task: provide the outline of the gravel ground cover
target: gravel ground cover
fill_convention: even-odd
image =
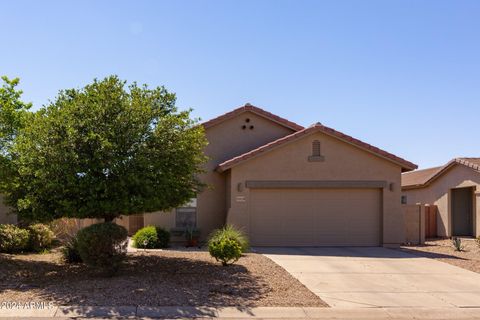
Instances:
[[[441,239],[437,240],[427,240],[424,246],[406,246],[401,249],[417,255],[442,261],[465,269],[480,273],[480,248],[474,239],[462,239],[462,243],[464,247],[462,251],[455,251],[452,245],[452,241],[449,239]]]
[[[0,254],[0,301],[16,301],[20,302],[35,301],[53,301],[56,305],[103,306],[136,305],[151,306],[230,306],[245,307],[268,306],[289,306],[316,307],[327,306],[324,302],[295,279],[282,268],[269,259],[259,254],[248,253],[234,265],[223,267],[217,263],[205,251],[166,250],[162,251],[129,253],[127,261],[118,274],[111,278],[103,278],[96,275],[83,265],[69,265],[62,262],[60,253],[17,255]]]

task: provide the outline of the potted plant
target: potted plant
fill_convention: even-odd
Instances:
[[[199,237],[200,233],[199,229],[192,227],[187,227],[185,230],[186,247],[197,247],[199,242]]]

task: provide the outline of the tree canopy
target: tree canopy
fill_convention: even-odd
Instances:
[[[3,84],[0,88],[0,154],[6,155],[8,147],[10,146],[18,132],[24,125],[28,112],[31,106],[31,103],[26,103],[21,100],[22,91],[16,89],[19,83],[19,78],[11,79],[5,76],[1,76]]]
[[[19,131],[23,128],[30,113],[27,111],[31,108],[31,103],[26,103],[21,100],[22,91],[15,88],[19,85],[19,78],[10,79],[6,76],[2,76],[1,79],[3,83],[0,89],[0,187],[5,180],[11,172],[11,152],[10,152],[13,142]]]
[[[135,83],[128,85],[116,76],[112,76],[96,81],[80,89],[71,89],[60,91],[56,99],[35,113],[18,135],[12,147],[12,160],[15,170],[4,189],[6,200],[22,218],[29,220],[46,221],[62,217],[91,218],[105,218],[108,222],[120,215],[167,210],[182,205],[198,193],[203,185],[198,179],[206,160],[203,151],[206,141],[202,127],[190,118],[190,111],[179,111],[175,105],[176,97],[163,87],[149,88],[145,85],[139,86]]]

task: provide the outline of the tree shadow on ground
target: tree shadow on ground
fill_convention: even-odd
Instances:
[[[462,260],[469,260],[464,258],[457,256],[449,254],[419,250],[414,247],[408,248],[410,247],[402,247],[400,250],[404,252],[412,254],[416,256],[424,258],[437,259],[443,259]],[[423,247],[434,246],[430,245],[424,245],[419,248]]]
[[[82,264],[74,265],[46,259],[31,259],[15,256],[0,254],[0,297],[4,300],[33,300],[52,301],[57,305],[84,306],[167,306],[216,307],[233,306],[247,310],[269,292],[269,286],[261,277],[253,275],[246,267],[238,264],[225,267],[205,259],[192,259],[188,258],[138,254],[128,255],[126,262],[116,276],[108,278],[98,276]],[[211,316],[206,308],[205,315]],[[199,313],[194,307],[192,313]],[[83,310],[88,313],[88,309]]]

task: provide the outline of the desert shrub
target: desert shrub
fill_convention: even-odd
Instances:
[[[210,255],[225,266],[236,262],[247,249],[249,245],[247,237],[239,230],[230,225],[228,225],[223,228],[216,230],[209,236],[208,245]]]
[[[220,262],[225,266],[233,263],[237,261],[241,257],[242,253],[242,249],[239,243],[233,239],[227,238],[219,238],[209,242],[209,251],[210,255]]]
[[[477,247],[478,245],[480,248],[480,236],[476,238]]]
[[[463,251],[464,247],[461,239],[457,237],[453,237],[452,240],[452,244],[456,252],[457,251]]]
[[[71,239],[66,242],[64,247],[61,250],[64,261],[68,263],[79,263],[83,262],[78,251],[78,241],[76,237],[72,237]]]
[[[159,248],[164,248],[168,247],[170,240],[170,233],[164,229],[159,227],[151,226],[147,226],[137,231],[133,237],[133,246],[136,248],[152,249]]]
[[[36,252],[40,252],[43,250],[47,249],[51,246],[54,239],[54,234],[51,229],[47,226],[41,223],[37,223],[29,226],[27,228],[30,234],[28,249]]]
[[[29,239],[29,230],[23,229],[11,224],[0,224],[0,252],[11,253],[15,253],[24,251],[28,249]]]
[[[117,272],[122,262],[126,258],[127,240],[127,230],[123,227],[110,222],[91,225],[80,230],[77,235],[77,246],[78,252],[83,262],[92,267],[96,268],[104,274],[110,276]]]

